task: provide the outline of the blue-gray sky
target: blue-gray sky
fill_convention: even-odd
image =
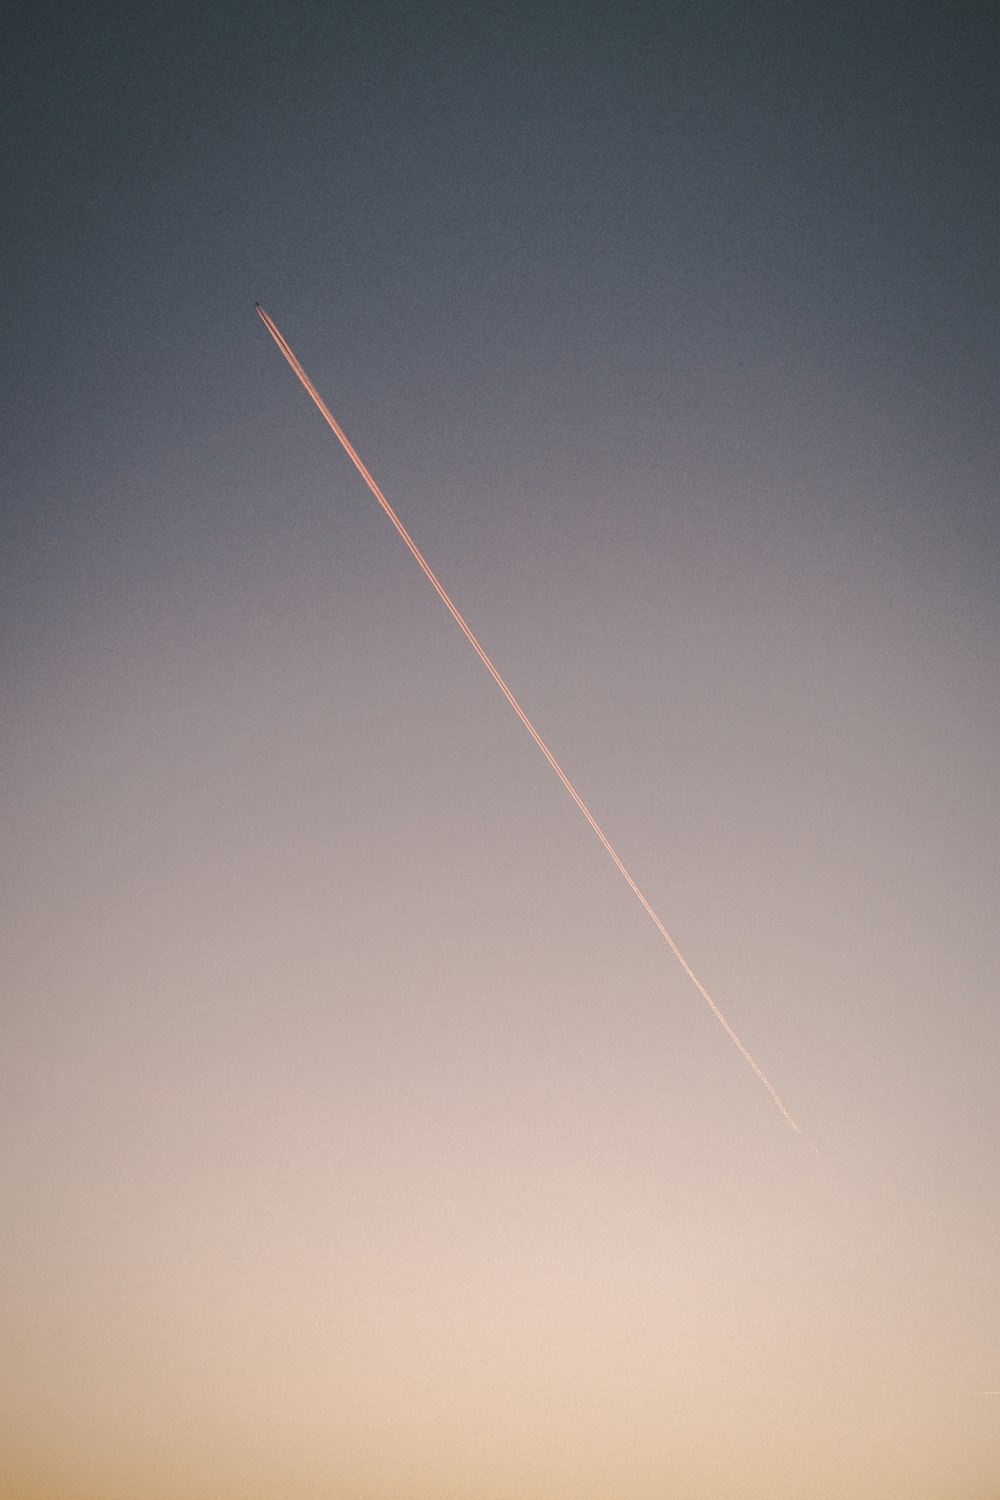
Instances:
[[[3,510],[4,1139],[3,1483],[12,1495],[527,1497],[987,1497],[1000,1461],[998,1311],[998,565],[997,24],[989,6],[291,5],[21,10],[8,30],[7,56]],[[692,962],[822,1154],[803,1149],[681,973],[343,458],[253,314],[255,299],[269,310]]]

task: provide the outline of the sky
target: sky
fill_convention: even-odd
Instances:
[[[724,1500],[992,1500],[1000,1491],[1000,1006],[998,350],[998,24],[988,5],[504,4],[222,4],[16,8],[5,39],[2,410],[2,909],[0,1488],[14,1500],[383,1500]],[[254,313],[264,305],[710,993],[803,1129],[790,1128],[669,951],[352,469]]]

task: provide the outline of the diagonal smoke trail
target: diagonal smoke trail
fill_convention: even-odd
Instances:
[[[744,1059],[767,1090],[779,1111],[795,1132],[807,1139],[764,1072],[736,1034],[640,889],[585,803],[536,729],[386,498],[274,322],[259,304],[255,304],[256,311],[300,382],[341,444],[371,493],[384,511],[445,606],[506,699],[584,817],[684,971]]]

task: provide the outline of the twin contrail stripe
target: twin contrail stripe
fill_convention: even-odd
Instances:
[[[798,1135],[803,1133],[766,1075],[734,1031],[701,981],[696,975],[592,814],[436,575],[320,395],[277,326],[260,305],[255,303],[256,311],[300,382],[339,441],[369,490],[390,520],[439,597],[521,722],[582,814],[676,959],[736,1048],[767,1090],[781,1114]]]

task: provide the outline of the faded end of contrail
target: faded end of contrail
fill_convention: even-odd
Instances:
[[[734,1031],[713,999],[684,957],[676,943],[644,895],[607,837],[436,575],[323,400],[276,325],[259,303],[254,303],[256,311],[298,379],[335,435],[376,501],[384,511],[432,586],[505,698],[572,799],[678,962],[729,1038],[769,1094],[784,1119],[818,1157],[818,1152],[789,1112],[770,1080]]]

